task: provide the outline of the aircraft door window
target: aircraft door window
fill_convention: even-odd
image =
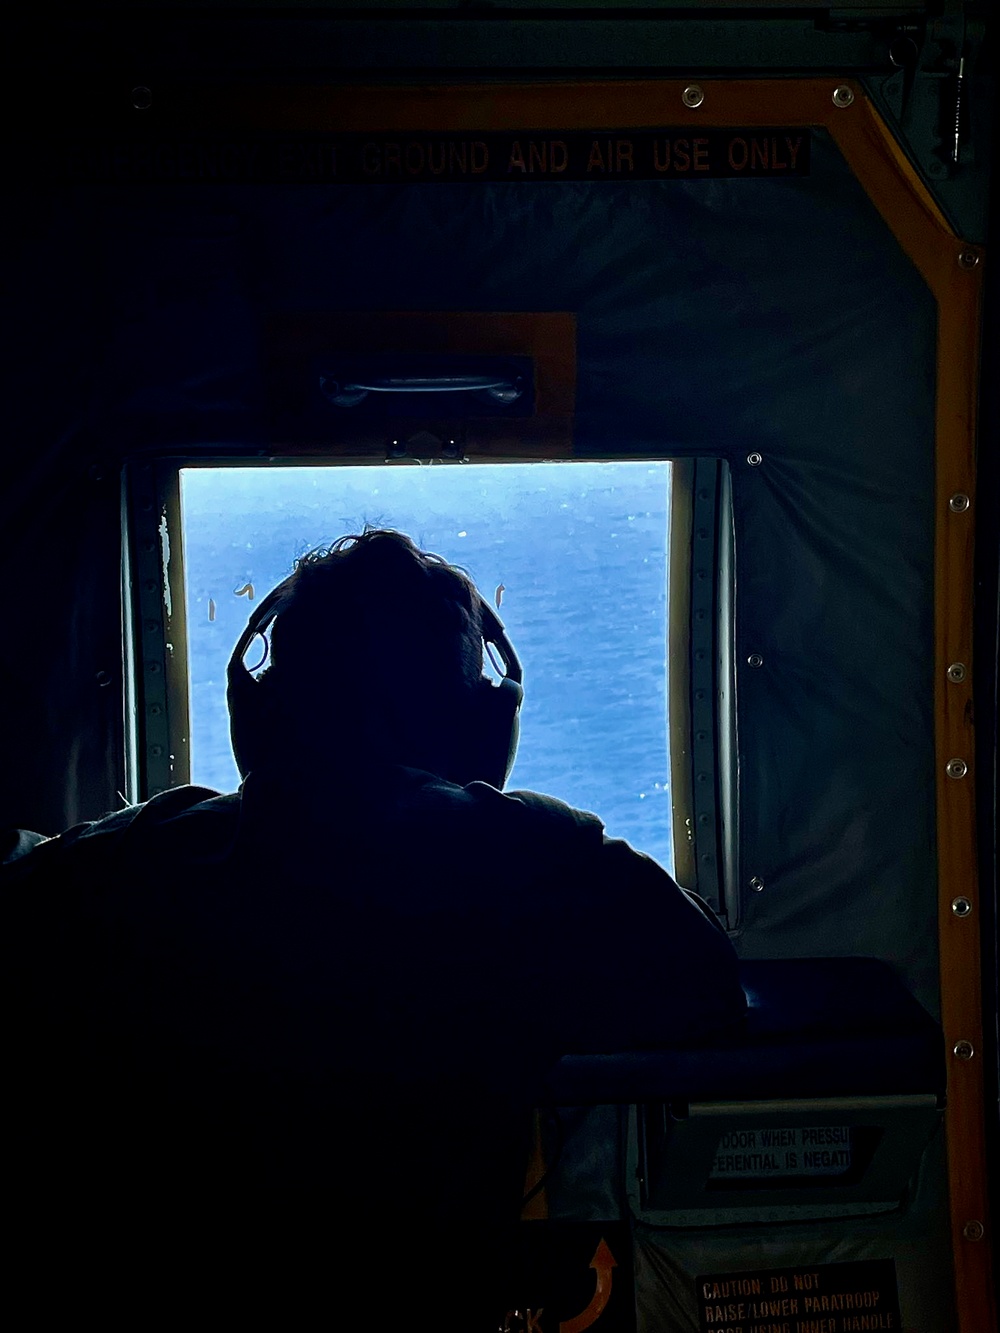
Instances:
[[[578,806],[599,810],[613,836],[624,837],[671,868],[674,860],[668,732],[668,621],[672,463],[668,461],[416,465],[411,462],[361,466],[187,467],[180,470],[180,512],[187,619],[187,670],[190,718],[190,780],[228,791],[239,782],[229,745],[225,700],[225,664],[252,603],[286,575],[295,556],[367,524],[395,527],[469,571],[486,597],[493,600],[526,665],[527,685],[518,758],[508,786],[546,791]],[[401,645],[400,675],[405,678],[405,645]]]

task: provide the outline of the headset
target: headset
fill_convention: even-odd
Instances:
[[[521,663],[498,615],[474,588],[479,607],[485,651],[499,672],[494,649],[503,667],[503,675],[497,684],[483,676],[472,702],[473,716],[468,723],[466,752],[461,779],[463,783],[480,780],[502,790],[513,766],[519,738],[519,713],[523,698],[523,672]],[[270,651],[268,631],[293,598],[293,575],[269,592],[251,615],[235,647],[227,666],[227,697],[232,745],[240,775],[243,779],[262,762],[266,748],[275,731],[270,694],[254,674],[265,664]],[[254,639],[259,636],[264,640],[264,657],[251,669],[243,661]]]

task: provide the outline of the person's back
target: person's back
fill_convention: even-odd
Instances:
[[[483,781],[456,781],[374,746],[304,780],[289,763],[258,762],[237,795],[183,789],[29,852],[6,874],[7,983],[20,1020],[17,1050],[20,1161],[13,1173],[15,1195],[44,1238],[56,1216],[73,1219],[60,1244],[105,1243],[83,1227],[89,1209],[119,1219],[111,1234],[141,1272],[186,1291],[213,1273],[218,1296],[256,1304],[265,1277],[279,1301],[347,1283],[349,1304],[368,1308],[375,1326],[394,1327],[434,1304],[436,1328],[487,1329],[498,1311],[524,1176],[528,1110],[543,1095],[545,1074],[560,1054],[699,1040],[737,1022],[743,1007],[731,946],[707,909],[626,845],[605,840],[599,820],[534,794],[505,794]]]

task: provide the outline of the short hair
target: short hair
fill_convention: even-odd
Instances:
[[[437,555],[420,549],[406,534],[394,530],[366,528],[362,533],[343,536],[328,547],[313,550],[298,559],[271,634],[270,666],[262,679],[285,716],[308,709],[311,723],[324,743],[357,730],[373,731],[383,719],[387,746],[394,749],[462,714],[483,676],[481,599],[469,575]]]

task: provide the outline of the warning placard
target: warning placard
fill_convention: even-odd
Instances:
[[[828,1264],[705,1275],[696,1278],[701,1333],[873,1333],[901,1328],[894,1260],[875,1260],[850,1263]]]
[[[817,1126],[737,1128],[721,1135],[709,1178],[718,1180],[787,1177],[837,1176],[847,1174],[852,1166],[852,1144],[850,1127],[823,1125]]]
[[[59,141],[41,149],[34,145],[14,150],[17,174],[100,183],[249,183],[342,184],[635,181],[800,177],[809,175],[811,135],[809,128],[759,127],[721,129],[665,126],[661,128],[586,131],[558,128],[517,132],[421,133],[407,132],[299,136],[264,134],[246,137],[193,136],[181,139],[134,135],[127,138]]]

